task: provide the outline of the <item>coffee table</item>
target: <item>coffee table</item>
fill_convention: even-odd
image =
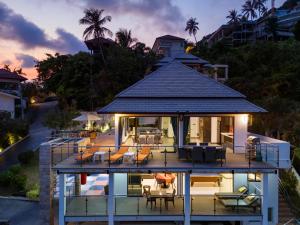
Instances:
[[[94,153],[93,158],[94,163],[98,157],[99,160],[100,159],[101,162],[103,163],[107,157],[108,152],[106,151],[98,151]]]
[[[125,154],[124,152],[123,159],[123,163],[132,164],[134,163],[135,153],[133,152],[126,152]]]

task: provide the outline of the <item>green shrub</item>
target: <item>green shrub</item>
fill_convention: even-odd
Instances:
[[[18,159],[21,164],[28,164],[33,160],[34,156],[34,152],[32,151],[25,151],[27,152],[23,152],[18,155]]]
[[[10,185],[16,189],[16,190],[20,191],[24,191],[26,189],[26,185],[27,177],[23,175],[20,174],[12,176],[10,183]]]
[[[13,175],[19,174],[21,171],[21,166],[19,165],[14,165],[10,167],[9,170]]]
[[[13,175],[11,171],[4,171],[0,173],[0,186],[6,187],[10,186],[11,183],[11,179]]]
[[[32,189],[27,192],[26,195],[27,198],[35,200],[38,200],[39,196],[39,189],[38,188],[36,189]]]

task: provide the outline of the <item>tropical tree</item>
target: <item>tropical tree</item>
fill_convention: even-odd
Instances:
[[[118,32],[116,34],[116,41],[120,46],[124,48],[128,48],[132,47],[132,46],[136,41],[137,43],[137,39],[132,37],[131,32],[131,30],[127,30],[127,29],[120,28]]]
[[[265,30],[268,34],[271,34],[274,41],[278,40],[277,39],[277,32],[278,28],[277,17],[271,17],[267,19]]]
[[[257,17],[256,10],[256,1],[247,0],[243,6],[242,7],[242,12],[244,16],[245,16],[248,20],[250,16],[252,21],[254,19]]]
[[[237,24],[239,21],[240,23],[241,17],[238,13],[237,10],[233,9],[234,10],[230,10],[229,13],[229,15],[225,18],[229,19],[228,23],[231,24]]]
[[[265,2],[266,4],[267,0],[253,0],[254,7],[257,11],[258,9],[259,16],[262,16],[267,10],[266,5],[265,7]]]
[[[192,17],[187,21],[185,31],[188,31],[190,36],[192,36],[193,34],[195,41],[195,45],[197,45],[197,41],[196,36],[197,32],[199,29],[198,24],[199,24],[196,20],[196,18],[192,18]]]
[[[84,30],[83,35],[85,40],[87,40],[91,37],[95,38],[98,42],[99,48],[102,58],[102,59],[105,64],[105,60],[103,50],[102,43],[100,39],[105,37],[105,34],[108,34],[111,38],[113,34],[108,28],[104,27],[104,24],[111,21],[111,16],[103,16],[103,14],[104,10],[95,9],[91,8],[92,9],[85,9],[84,13],[84,17],[79,20],[80,25],[88,25],[88,27]]]

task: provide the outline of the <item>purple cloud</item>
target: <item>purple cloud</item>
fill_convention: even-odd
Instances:
[[[34,63],[38,60],[37,59],[30,55],[19,53],[21,54],[16,54],[16,59],[20,61],[21,61],[21,67],[28,68],[34,67],[33,66],[37,63]]]
[[[119,13],[120,15],[127,14],[132,15],[132,20],[136,19],[135,15],[136,16],[140,16],[151,22],[155,27],[155,28],[166,32],[177,33],[180,26],[184,27],[185,18],[180,10],[177,6],[173,4],[171,0],[141,0],[137,1],[129,0],[100,0],[102,1],[94,0],[88,0],[86,4],[87,7],[98,7],[104,9],[110,13]]]
[[[0,2],[0,38],[2,39],[13,40],[21,44],[24,49],[32,49],[36,47],[44,47],[52,49],[56,51],[62,51],[66,53],[73,53],[85,49],[83,43],[76,37],[72,34],[67,32],[62,29],[57,29],[56,31],[58,35],[58,39],[52,39],[47,36],[43,29],[42,29],[35,24],[27,20],[21,15],[15,13],[12,9],[8,8],[5,4]]]

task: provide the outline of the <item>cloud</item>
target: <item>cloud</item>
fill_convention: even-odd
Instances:
[[[28,68],[30,68],[34,66],[35,65],[35,61],[37,61],[37,59],[32,56],[25,54],[19,53],[21,54],[16,54],[16,59],[20,61],[21,61],[21,67]]]
[[[21,15],[16,13],[5,5],[5,4],[0,2],[0,38],[15,41],[21,44],[24,49],[32,49],[38,47],[44,47],[52,49],[56,51],[67,53],[72,53],[77,51],[84,50],[83,42],[80,46],[80,40],[72,34],[67,32],[62,29],[57,29],[56,32],[58,36],[56,39],[50,38],[47,35],[44,30],[39,27],[35,24],[27,20]]]
[[[13,62],[11,60],[7,59],[5,60],[4,60],[0,63],[6,65],[11,65]]]
[[[122,15],[126,14],[131,15],[133,20],[136,20],[136,16],[140,16],[145,18],[145,22],[149,21],[154,28],[161,30],[165,32],[177,33],[180,26],[184,26],[185,19],[182,13],[179,8],[173,4],[171,0],[100,0],[102,1],[94,0],[87,0],[86,3],[87,7],[98,7],[106,10],[107,12]]]

